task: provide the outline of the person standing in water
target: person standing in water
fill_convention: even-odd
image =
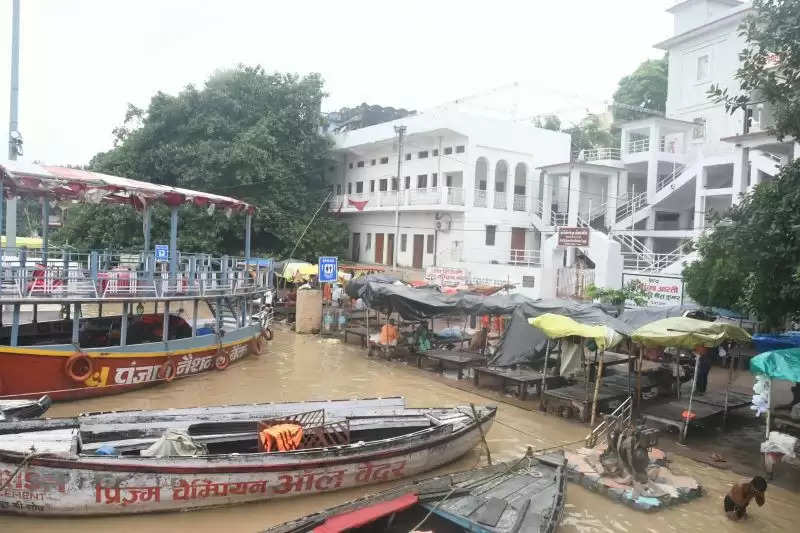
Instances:
[[[759,507],[764,505],[765,501],[765,492],[767,488],[767,482],[762,476],[757,476],[748,482],[744,482],[734,485],[724,499],[724,510],[729,519],[737,521],[747,516],[747,508],[753,497]]]

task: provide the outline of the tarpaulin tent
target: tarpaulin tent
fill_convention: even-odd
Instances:
[[[649,346],[658,346],[691,349],[697,346],[715,347],[726,341],[741,342],[748,342],[752,339],[745,330],[737,326],[725,323],[710,322],[682,317],[671,317],[647,324],[635,330],[631,336],[634,341]]]
[[[361,297],[361,290],[370,282],[386,284],[392,284],[400,280],[395,277],[383,274],[368,274],[363,276],[355,277],[348,282],[345,287],[345,292],[348,296],[348,297],[356,299]]]
[[[529,319],[530,325],[539,329],[548,337],[552,339],[558,339],[566,337],[575,336],[594,340],[598,350],[601,351],[615,346],[623,340],[623,336],[608,326],[602,325],[587,325],[562,315],[548,313],[537,317]]]
[[[645,325],[661,319],[673,317],[681,317],[687,312],[698,310],[700,308],[695,305],[678,305],[674,306],[650,306],[625,309],[618,319],[626,324],[633,330],[637,329]]]
[[[518,307],[513,313],[511,321],[496,348],[495,355],[489,364],[493,366],[510,366],[518,364],[527,364],[540,366],[543,361],[547,338],[541,330],[529,326],[528,317],[522,307]]]
[[[788,331],[788,332],[773,334],[761,334],[753,335],[752,339],[758,352],[764,352],[773,350],[777,350],[793,348],[800,348],[800,332],[796,331]]]
[[[294,282],[303,281],[308,281],[311,276],[318,276],[318,265],[304,262],[299,263],[290,263],[286,264],[282,272],[282,276],[288,281]]]
[[[800,382],[800,348],[790,348],[764,352],[750,359],[750,369],[753,374],[762,374],[772,379],[776,379],[789,381],[797,383]]]

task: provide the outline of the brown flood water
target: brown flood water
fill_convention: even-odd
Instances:
[[[57,404],[48,412],[49,416],[67,416],[87,411],[122,409],[143,409],[238,403],[403,395],[410,406],[433,406],[492,402],[480,396],[454,388],[430,378],[430,374],[400,364],[368,359],[361,348],[313,336],[301,336],[279,328],[262,357],[250,357],[222,372],[213,372],[171,384],[104,398]],[[644,532],[797,531],[800,520],[800,499],[798,494],[770,485],[765,508],[752,508],[750,518],[742,523],[731,523],[722,515],[722,500],[731,483],[739,479],[736,475],[672,455],[672,467],[678,473],[696,476],[705,488],[706,494],[698,500],[655,514],[647,514],[629,509],[573,484],[568,485],[567,509],[560,530],[567,532]],[[214,531],[254,531],[363,495],[365,489],[353,489],[321,495],[199,511],[104,518],[40,519],[0,515],[0,531],[36,531],[82,533],[91,531],[137,532]],[[528,445],[541,448],[578,440],[585,435],[585,427],[556,418],[501,403],[497,420],[487,437],[493,459],[506,460],[518,457]],[[477,449],[439,471],[465,470],[485,461],[485,456]],[[365,492],[375,492],[383,486],[372,486]]]

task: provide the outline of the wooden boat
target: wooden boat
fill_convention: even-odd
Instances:
[[[329,533],[344,531],[363,532],[406,532],[414,530],[439,532],[548,533],[555,531],[561,519],[566,497],[566,473],[563,453],[539,456],[527,455],[513,463],[503,463],[472,470],[428,478],[359,499],[270,528],[266,533],[304,533],[308,532]]]
[[[250,225],[254,207],[233,198],[143,182],[76,169],[0,161],[0,182],[21,197],[33,197],[43,205],[42,248],[34,251],[7,247],[0,250],[0,307],[12,316],[10,323],[0,324],[0,399],[36,399],[45,393],[56,401],[111,394],[186,377],[214,369],[221,370],[250,353],[258,353],[271,334],[268,307],[255,312],[254,302],[260,299],[263,305],[271,288],[271,270],[263,261],[250,257]],[[72,250],[54,250],[48,247],[46,211],[50,201],[89,201],[94,203],[131,205],[142,211],[145,248],[138,254],[105,251],[83,253]],[[210,209],[244,212],[246,223],[244,257],[212,257],[206,254],[185,254],[177,249],[178,209],[187,204]],[[150,222],[152,206],[161,203],[170,208],[170,246],[150,245]],[[44,306],[61,307],[61,319],[44,319]],[[198,323],[199,304],[207,305],[211,319],[207,324]],[[192,310],[190,323],[182,317],[182,306],[188,304]]]
[[[481,441],[481,433],[489,430],[496,412],[496,407],[406,408],[404,398],[379,398],[359,400],[279,403],[165,410],[92,413],[75,418],[31,420],[0,425],[0,512],[40,516],[121,514],[190,509],[317,493],[387,481],[426,472],[458,458]],[[303,439],[297,450],[264,452],[260,444],[259,431],[278,424],[296,424],[302,428]],[[206,451],[192,455],[144,456],[140,452],[171,443],[170,439],[183,441],[184,447],[203,447]]]
[[[43,396],[37,400],[4,400],[0,401],[0,422],[38,417],[48,410],[52,404],[52,400],[47,396]]]

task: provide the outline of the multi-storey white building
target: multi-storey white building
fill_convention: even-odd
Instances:
[[[391,264],[395,200],[401,207],[398,265],[421,267],[433,265],[466,267],[474,276],[510,281],[526,288],[529,295],[552,296],[574,290],[575,266],[588,267],[597,286],[620,287],[624,274],[680,275],[686,261],[693,260],[685,245],[705,231],[707,214],[725,211],[753,186],[776,175],[778,166],[800,155],[800,144],[791,138],[780,141],[766,132],[772,122],[769,104],[757,103],[749,111],[730,114],[706,95],[712,83],[736,93],[740,90],[734,77],[745,42],[736,29],[752,9],[738,0],[685,0],[667,10],[675,16],[674,36],[656,45],[670,55],[666,116],[652,116],[621,124],[621,145],[587,150],[570,157],[568,136],[518,123],[450,114],[425,114],[348,133],[336,138],[340,164],[329,171],[337,193],[331,207],[349,215],[353,260]],[[560,226],[591,228],[588,247],[559,247],[557,232]],[[395,124],[409,127],[398,192],[392,189],[392,179],[397,172]]]
[[[329,168],[327,181],[335,189],[330,209],[344,214],[350,229],[350,260],[389,265],[393,262],[394,239],[397,232],[397,265],[408,267],[449,266],[467,269],[473,278],[484,278],[535,287],[543,226],[534,222],[531,213],[542,210],[538,167],[569,158],[570,137],[565,134],[507,121],[443,111],[422,114],[336,135],[337,163]],[[398,140],[395,128],[399,124],[406,127],[399,181],[397,177]],[[399,233],[395,224],[396,207],[399,212]]]

